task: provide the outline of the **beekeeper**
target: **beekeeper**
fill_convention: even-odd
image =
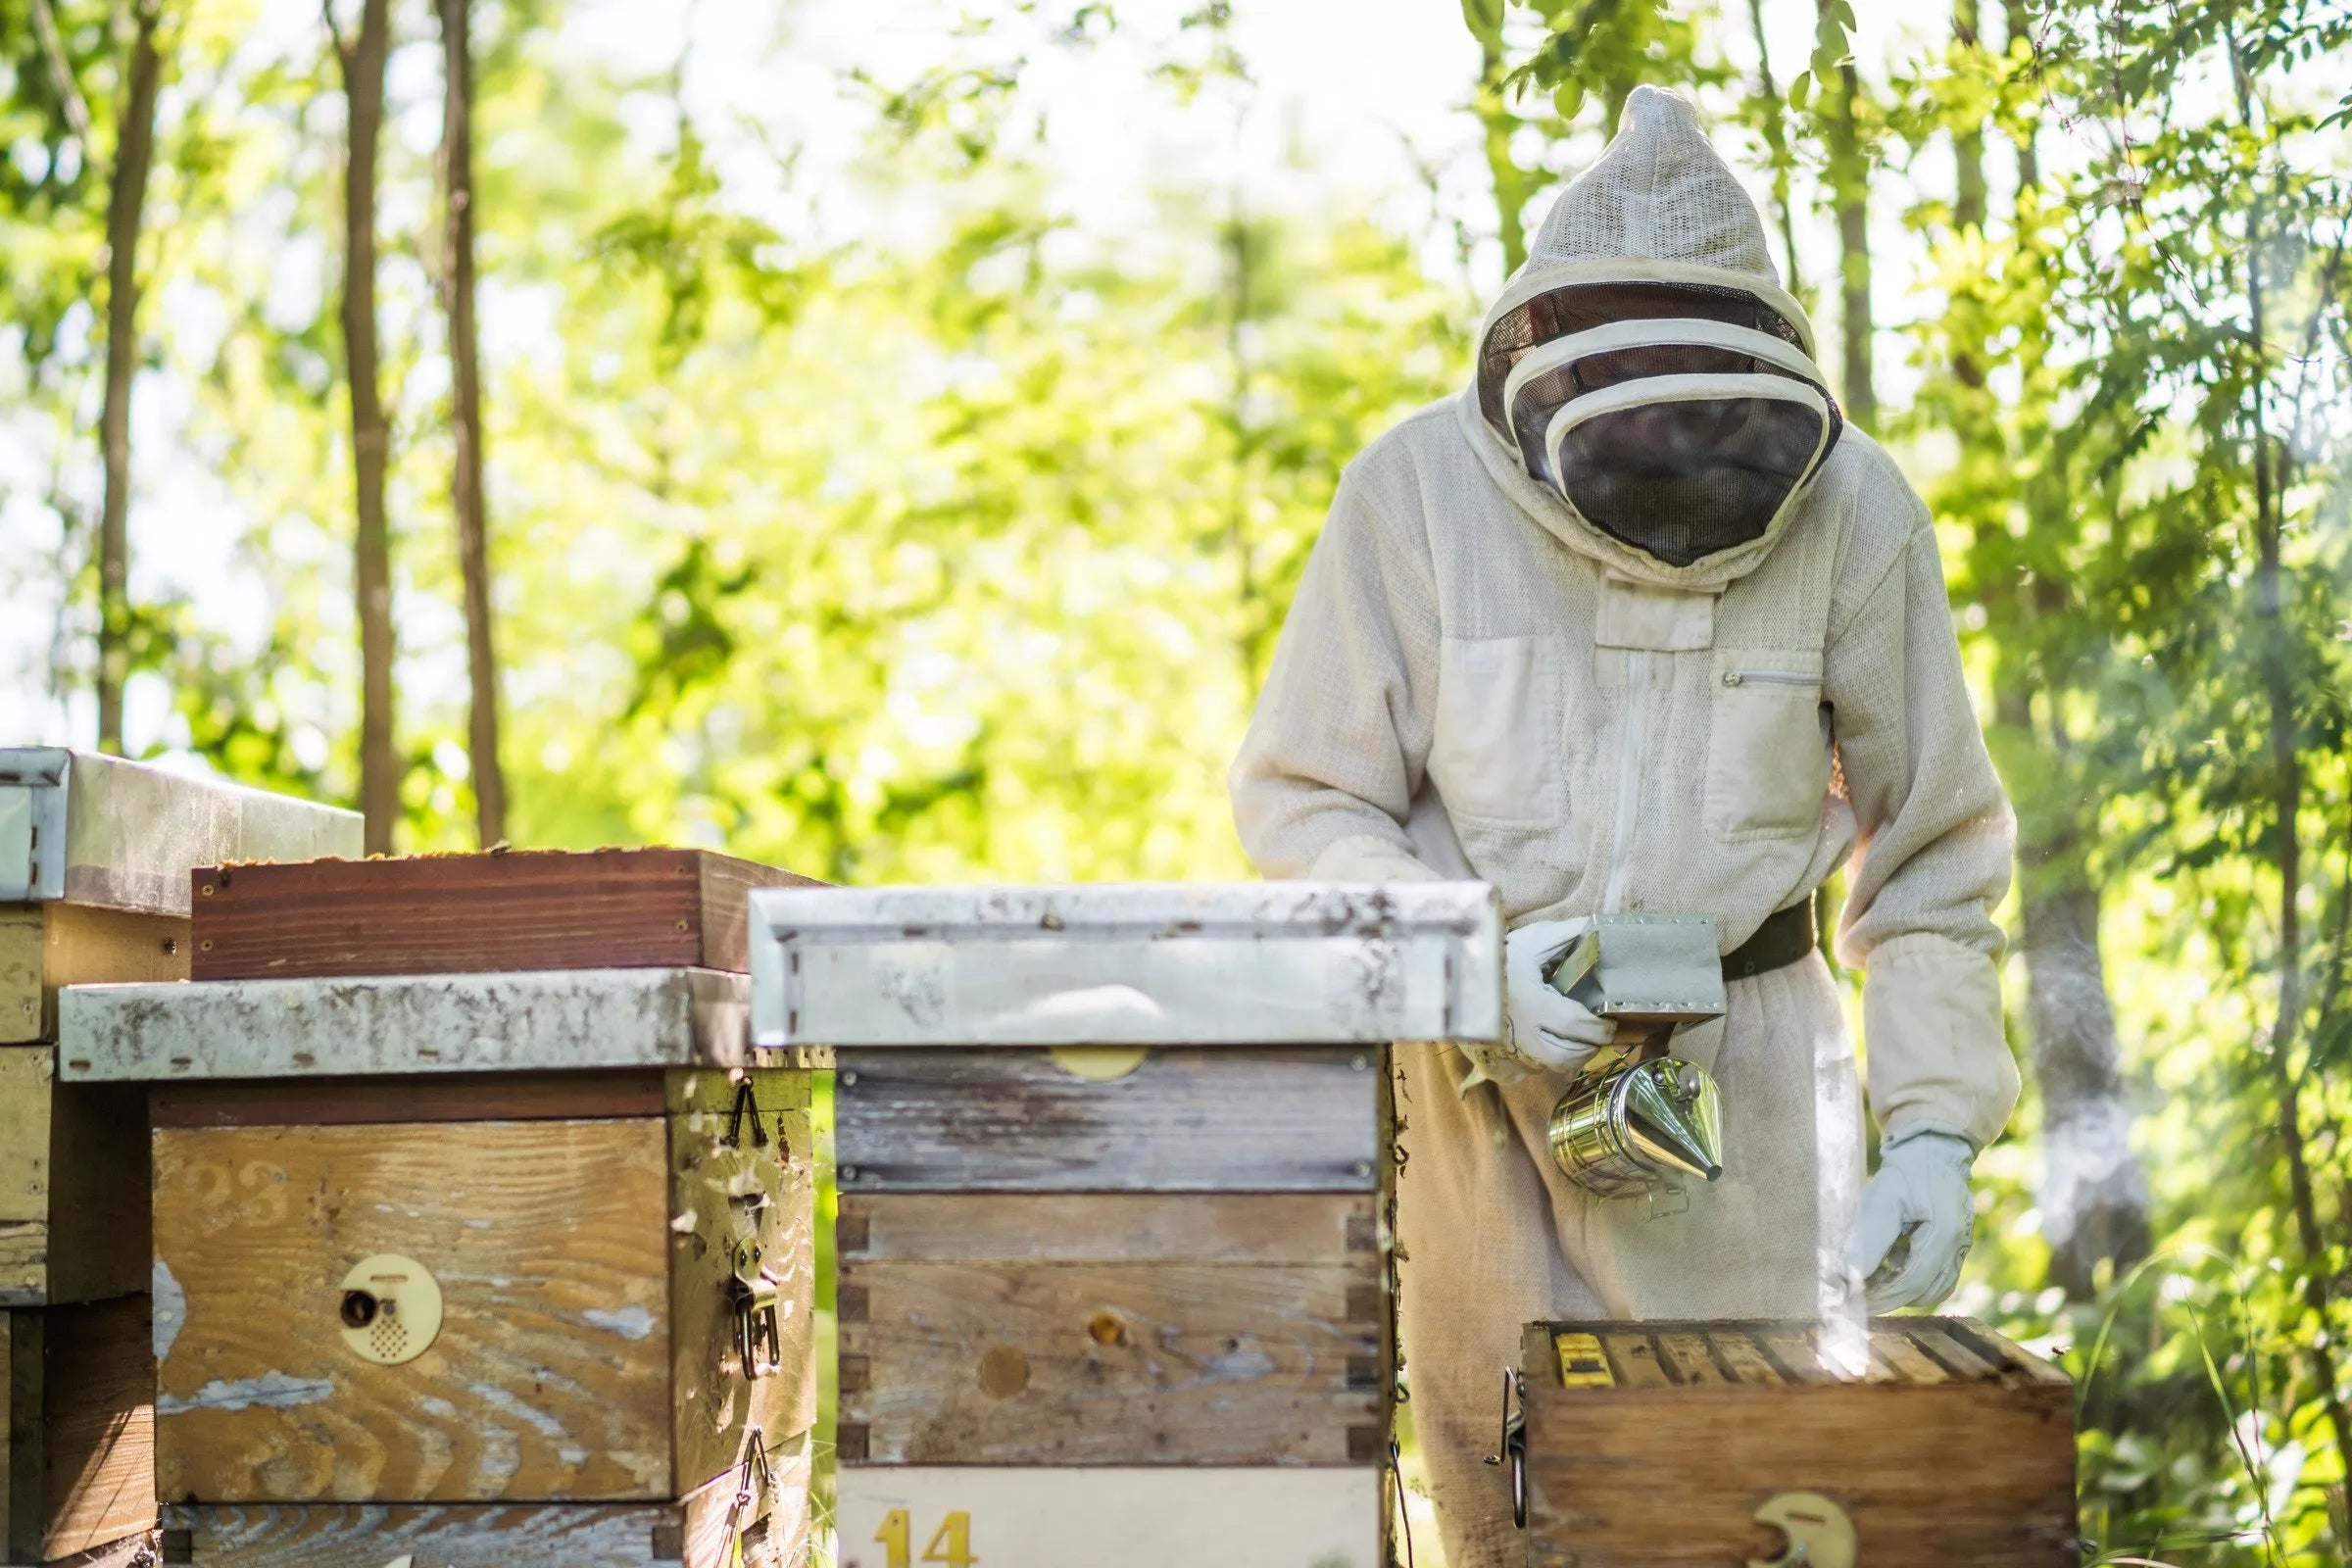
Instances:
[[[2014,825],[1968,702],[1930,514],[1884,450],[1842,421],[1817,366],[1806,315],[1777,282],[1758,214],[1678,96],[1637,87],[1606,154],[1564,191],[1483,324],[1471,388],[1410,416],[1350,463],[1303,577],[1231,784],[1242,842],[1267,876],[1380,881],[1475,876],[1495,885],[1505,917],[1508,1040],[1498,1048],[1405,1049],[1400,1233],[1405,1373],[1450,1561],[1463,1568],[1525,1558],[1493,1470],[1499,1367],[1516,1361],[1520,1326],[1539,1317],[1803,1317],[1841,1255],[1882,1308],[1936,1301],[1953,1286],[1971,1234],[1970,1162],[2002,1128],[2019,1091],[1994,972]],[[1664,1219],[1640,1200],[1597,1200],[1549,1165],[1544,1124],[1565,1084],[1611,1028],[1541,981],[1544,961],[1595,911],[1711,914],[1725,955],[1728,1015],[1676,1041],[1721,1087],[1726,1175]],[[1813,892],[1841,863],[1849,875],[1838,953],[1861,970],[1871,1107],[1884,1131],[1880,1169],[1861,1194],[1851,1046],[1809,912]]]

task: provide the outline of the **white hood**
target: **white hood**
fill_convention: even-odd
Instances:
[[[1599,159],[1559,195],[1537,233],[1526,262],[1508,281],[1481,324],[1477,372],[1458,409],[1465,433],[1493,477],[1525,512],[1569,546],[1635,580],[1696,589],[1714,587],[1747,573],[1765,557],[1799,508],[1784,514],[1760,538],[1681,566],[1671,566],[1591,525],[1553,490],[1527,474],[1516,444],[1492,416],[1511,344],[1497,341],[1524,320],[1524,309],[1554,289],[1583,284],[1669,284],[1741,295],[1761,306],[1759,325],[1812,356],[1815,336],[1801,306],[1780,285],[1758,210],[1704,135],[1692,106],[1671,91],[1641,85],[1628,97],[1617,133]]]

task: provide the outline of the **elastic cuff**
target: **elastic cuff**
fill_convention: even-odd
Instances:
[[[1935,933],[1912,932],[1883,943],[1869,956],[1864,988],[1864,1031],[1872,1106],[1882,1126],[1891,1134],[1924,1124],[1958,1130],[1978,1149],[1996,1140],[2016,1103],[2021,1080],[2004,1035],[1998,974],[1989,956]]]

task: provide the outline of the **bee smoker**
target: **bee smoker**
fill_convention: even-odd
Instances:
[[[1721,1016],[1727,1004],[1712,916],[1599,915],[1544,977],[1552,987],[1618,1024],[1617,1041],[1591,1060],[1556,1104],[1548,1121],[1548,1146],[1556,1165],[1568,1178],[1603,1198],[1676,1196],[1686,1176],[1712,1182],[1721,1175],[1721,1113],[1717,1085],[1703,1067],[1669,1054],[1676,1028]]]

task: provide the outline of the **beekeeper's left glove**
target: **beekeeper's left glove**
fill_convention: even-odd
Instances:
[[[1574,1073],[1614,1037],[1615,1023],[1592,1013],[1586,1005],[1551,988],[1544,975],[1589,927],[1589,920],[1532,922],[1509,932],[1504,943],[1505,1037],[1495,1044],[1465,1044],[1462,1048],[1477,1069],[1460,1085],[1463,1094],[1485,1080],[1508,1085],[1540,1072]]]
[[[1845,1268],[1866,1282],[1869,1310],[1878,1314],[1908,1306],[1933,1307],[1954,1289],[1973,1237],[1974,1203],[1969,1180],[1976,1147],[1960,1132],[1929,1122],[1903,1128],[1882,1144],[1880,1166],[1864,1187],[1844,1253]],[[1907,1255],[1893,1255],[1907,1239]]]

